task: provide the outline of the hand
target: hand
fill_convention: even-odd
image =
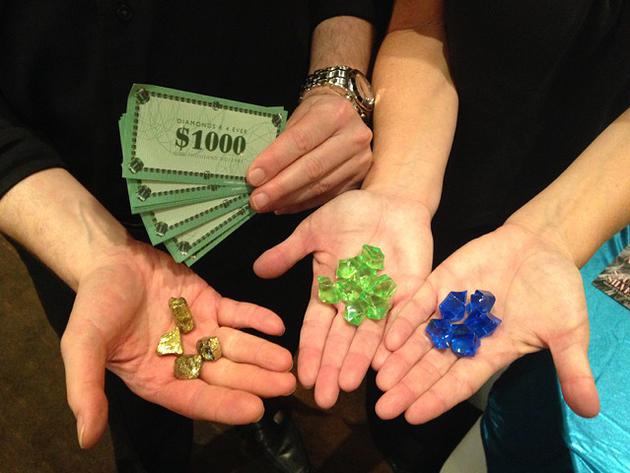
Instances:
[[[431,270],[432,244],[429,213],[418,203],[357,189],[339,196],[316,211],[300,224],[288,239],[263,254],[256,262],[254,268],[258,275],[266,278],[279,276],[309,253],[314,253],[313,274],[334,277],[338,260],[357,255],[365,243],[380,247],[385,255],[385,273],[394,279],[398,286],[393,300],[392,313],[413,294]],[[298,361],[298,375],[302,384],[309,388],[315,384],[315,400],[320,407],[329,408],[336,402],[340,388],[349,391],[356,389],[360,384],[381,342],[386,320],[377,321],[365,319],[358,328],[344,321],[342,304],[338,307],[320,302],[317,295],[317,284],[314,279],[310,300],[301,330]]]
[[[65,369],[69,404],[77,419],[79,441],[82,447],[89,447],[97,442],[106,426],[107,404],[103,388],[105,367],[119,376],[138,396],[191,418],[233,424],[252,423],[262,416],[263,406],[259,396],[287,395],[294,391],[296,379],[288,372],[292,362],[291,354],[282,348],[262,339],[234,329],[249,327],[271,335],[280,335],[284,329],[281,319],[271,312],[260,307],[223,298],[184,265],[178,265],[167,255],[144,244],[132,242],[122,250],[110,253],[94,261],[93,269],[80,278],[75,303],[61,345]],[[185,353],[194,354],[197,338],[210,335],[219,336],[224,356],[217,361],[204,363],[199,380],[179,380],[174,377],[174,356],[157,356],[156,348],[161,335],[175,326],[168,304],[169,297],[186,297],[197,325],[192,332],[182,335]]]
[[[370,168],[372,157],[370,145],[372,133],[348,100],[329,89],[321,87],[309,92],[291,116],[283,133],[253,161],[248,171],[247,178],[249,183],[257,188],[251,195],[251,206],[258,212],[294,213],[321,205],[342,192],[358,187]]]
[[[457,251],[436,268],[413,299],[400,313],[385,338],[385,345],[394,352],[385,362],[377,376],[377,384],[385,393],[376,405],[377,414],[384,419],[391,419],[404,412],[407,420],[414,424],[427,422],[474,394],[492,375],[521,356],[548,347],[553,357],[565,400],[573,410],[581,416],[592,417],[599,412],[599,401],[587,356],[588,336],[588,318],[581,276],[569,254],[557,238],[536,234],[515,223],[507,223],[494,232],[472,241]],[[459,359],[451,352],[434,349],[424,332],[427,321],[437,309],[437,305],[449,291],[484,289],[496,294],[496,304],[492,312],[503,320],[493,335],[483,339],[476,357]]]

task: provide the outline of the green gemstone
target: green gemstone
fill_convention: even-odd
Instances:
[[[340,299],[347,304],[351,304],[359,299],[361,293],[361,289],[354,280],[339,279],[335,282],[336,289]]]
[[[373,285],[374,285],[375,281],[378,276],[371,274],[363,275],[355,278],[356,283],[362,291],[366,292],[370,292]]]
[[[374,295],[383,299],[389,300],[393,295],[397,287],[395,282],[388,275],[382,274],[375,279],[369,292]]]
[[[318,294],[320,301],[325,303],[332,304],[337,304],[340,300],[340,296],[335,283],[327,276],[317,276],[318,286]]]
[[[354,264],[356,268],[355,278],[362,277],[368,275],[372,276],[377,274],[377,270],[372,268],[368,264],[367,266],[365,259],[361,255],[351,258],[351,259]]]
[[[339,260],[338,266],[336,272],[337,278],[342,279],[350,279],[354,277],[357,271],[356,265],[352,257],[347,259],[343,259]]]
[[[367,304],[366,316],[371,319],[376,320],[380,320],[384,318],[387,314],[391,306],[389,300],[381,298],[375,295],[371,294],[363,293],[360,298]]]
[[[363,301],[357,300],[354,304],[350,304],[346,305],[344,312],[344,319],[350,324],[358,326],[362,322],[366,315],[367,306]]]
[[[384,254],[381,249],[375,246],[364,244],[361,255],[363,259],[365,264],[372,269],[377,270],[384,270]]]

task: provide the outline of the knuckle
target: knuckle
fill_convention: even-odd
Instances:
[[[331,183],[326,181],[327,180],[321,180],[314,182],[311,186],[311,190],[314,195],[322,195],[328,193],[332,187]]]
[[[312,149],[312,138],[310,134],[305,130],[301,128],[296,127],[291,130],[290,136],[294,146],[297,152],[301,155],[305,154]]]
[[[351,117],[351,113],[356,113],[353,108],[349,101],[344,98],[340,97],[339,100],[334,101],[329,103],[327,112],[332,120],[336,123],[344,123]]]
[[[320,179],[325,173],[325,168],[323,163],[321,159],[316,157],[308,157],[304,161],[304,166],[306,174],[310,181],[314,181]]]
[[[371,129],[365,125],[362,124],[354,133],[354,136],[353,136],[355,144],[361,147],[367,146],[371,141],[373,137],[373,133]]]

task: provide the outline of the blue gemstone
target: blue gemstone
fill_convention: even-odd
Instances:
[[[461,320],[465,314],[466,305],[465,303],[467,291],[462,291],[460,292],[450,292],[439,306],[439,309],[443,319],[447,320],[450,322],[455,322]]]
[[[488,336],[492,334],[500,324],[501,320],[492,314],[479,311],[478,309],[470,313],[464,324],[480,338]]]
[[[491,292],[483,290],[477,290],[472,294],[471,294],[469,307],[468,308],[469,313],[476,311],[484,312],[489,313],[493,306],[495,302],[496,298]]]
[[[459,324],[454,326],[451,336],[450,345],[453,352],[459,357],[473,357],[480,345],[480,340],[465,324]]]
[[[428,324],[426,328],[426,332],[433,344],[435,348],[441,349],[445,349],[449,347],[451,334],[453,327],[447,320],[439,319],[432,319]]]

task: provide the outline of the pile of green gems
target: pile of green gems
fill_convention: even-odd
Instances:
[[[337,280],[333,282],[328,276],[317,276],[319,301],[330,304],[345,303],[344,319],[351,324],[358,326],[366,317],[373,320],[381,320],[386,316],[391,306],[391,299],[396,289],[396,283],[386,274],[376,274],[384,268],[384,254],[380,248],[365,244],[360,255],[350,258],[340,260],[336,271]]]

